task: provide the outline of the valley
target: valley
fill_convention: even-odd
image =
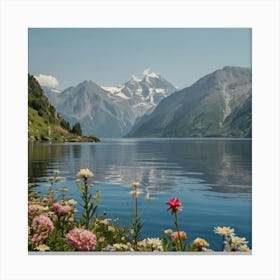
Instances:
[[[144,70],[142,79],[132,75],[131,79],[119,86],[101,86],[90,80],[86,80],[75,86],[70,87],[62,91],[55,89],[43,87],[43,91],[59,114],[71,125],[80,122],[82,130],[85,135],[96,135],[103,138],[130,137],[134,138],[151,137],[185,137],[241,137],[250,138],[251,134],[252,84],[251,69],[247,68],[227,66],[203,77],[188,87],[181,89],[177,88],[161,76],[149,70]]]

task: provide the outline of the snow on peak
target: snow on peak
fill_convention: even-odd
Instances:
[[[155,73],[150,70],[151,69],[146,69],[143,71],[143,75],[146,76],[154,78],[158,78],[159,76]]]
[[[117,96],[124,99],[129,99],[129,97],[125,95],[125,94],[120,91],[121,92],[117,92],[116,95]]]
[[[120,89],[120,87],[108,86],[101,86],[101,88],[109,92],[114,94],[115,93],[119,91]]]
[[[145,69],[143,72],[144,77],[145,76],[150,74],[151,73],[152,73],[150,69]]]
[[[135,82],[140,82],[142,80],[140,79],[134,75],[132,75],[132,80],[137,81]]]
[[[56,89],[52,89],[54,88],[50,89],[52,91],[50,92],[57,93],[61,93],[63,91]]]

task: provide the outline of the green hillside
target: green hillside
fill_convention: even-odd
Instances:
[[[69,123],[59,116],[54,107],[50,103],[36,79],[31,75],[28,74],[28,139],[34,141],[38,140],[59,141],[92,141],[96,142],[101,141],[96,137],[90,137],[82,136],[82,132],[80,128],[80,124],[77,123],[71,128]]]

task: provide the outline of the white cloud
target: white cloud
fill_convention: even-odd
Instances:
[[[53,76],[49,75],[47,75],[39,74],[39,76],[35,76],[36,79],[42,87],[43,86],[54,88],[57,88],[59,84],[58,80]]]

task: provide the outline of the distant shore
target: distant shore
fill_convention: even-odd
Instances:
[[[28,139],[29,142],[96,142],[94,143],[101,142],[101,141],[98,137],[88,136],[78,136],[67,138],[68,137],[63,138],[59,137],[60,138],[43,137],[39,137],[29,136]]]

